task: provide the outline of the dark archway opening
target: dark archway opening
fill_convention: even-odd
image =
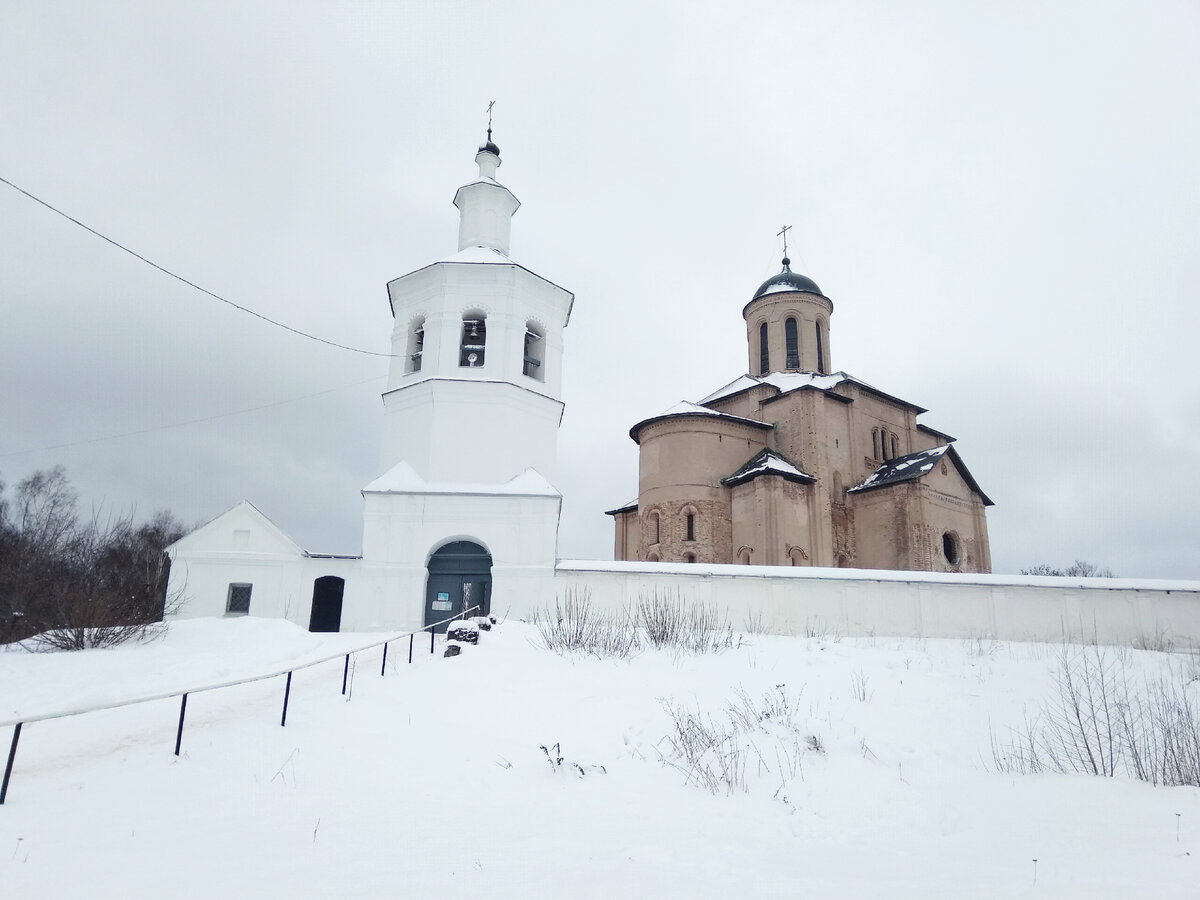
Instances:
[[[488,615],[490,611],[491,579],[491,555],[481,546],[471,541],[457,541],[445,545],[433,554],[429,561],[424,623],[425,627],[440,621],[434,630],[440,633],[445,632],[448,623],[443,621],[474,606],[480,607],[471,615]]]
[[[339,632],[345,583],[343,578],[335,576],[325,576],[315,579],[313,591],[309,628],[309,632]]]

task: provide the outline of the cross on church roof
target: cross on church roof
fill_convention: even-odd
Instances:
[[[784,257],[788,257],[787,248],[787,231],[793,227],[789,225],[783,227],[780,232],[777,233],[777,236],[782,236],[783,240],[783,253]]]

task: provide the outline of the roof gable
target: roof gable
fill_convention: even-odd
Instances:
[[[945,445],[895,458],[883,464],[873,472],[860,484],[849,489],[846,493],[859,493],[919,479],[933,471],[940,459],[947,458],[954,464],[959,474],[971,490],[978,495],[985,506],[995,505],[982,491],[951,443]]]
[[[816,481],[815,477],[805,472],[781,454],[771,449],[764,449],[735,472],[720,482],[727,486],[735,486],[765,475],[776,475],[798,483],[811,483]]]
[[[306,556],[307,552],[248,500],[242,500],[230,509],[194,530],[167,548],[169,552],[233,552],[264,556]]]

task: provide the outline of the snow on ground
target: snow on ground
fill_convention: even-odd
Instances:
[[[348,698],[341,695],[342,660],[295,673],[286,727],[280,727],[283,677],[191,695],[181,757],[172,755],[179,702],[171,698],[25,726],[7,802],[0,810],[0,896],[6,897],[777,897],[1195,897],[1200,894],[1200,790],[1073,775],[1013,776],[993,773],[990,735],[1020,724],[1054,688],[1055,647],[982,641],[744,637],[740,645],[706,657],[647,651],[627,661],[559,656],[538,647],[533,627],[507,621],[449,660],[417,638],[414,664],[407,665],[407,640],[391,646],[384,678],[378,648],[355,656]],[[247,618],[174,622],[165,638],[145,645],[71,654],[0,651],[0,720],[275,670],[371,641],[371,635],[311,635],[285,623]],[[726,707],[776,710],[727,747],[741,747],[745,788],[711,794],[670,764],[672,719],[728,724]],[[1131,666],[1154,673],[1174,664],[1166,654],[1130,650]],[[565,761],[556,771],[541,748],[557,744]],[[7,748],[11,729],[0,729],[0,754]]]

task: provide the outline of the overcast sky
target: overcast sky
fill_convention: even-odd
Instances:
[[[385,283],[457,249],[456,187],[472,178],[492,98],[502,180],[524,204],[513,221],[513,259],[577,294],[566,347],[558,487],[565,493],[561,557],[612,558],[611,509],[636,496],[637,456],[628,427],[684,399],[696,400],[747,370],[742,306],[779,265],[778,229],[790,224],[792,268],[812,277],[835,304],[830,343],[833,366],[930,410],[920,421],[956,436],[962,457],[995,504],[988,516],[995,572],[1086,558],[1126,576],[1200,578],[1200,312],[1200,6],[1193,2],[689,3],[410,2],[94,3],[0,0],[0,175],[158,263],[227,298],[327,339],[386,354],[391,327]],[[62,463],[88,505],[205,520],[248,498],[309,551],[357,553],[361,547],[361,489],[376,473],[386,359],[324,347],[253,319],[162,275],[0,183],[0,477],[11,485],[32,471]]]

